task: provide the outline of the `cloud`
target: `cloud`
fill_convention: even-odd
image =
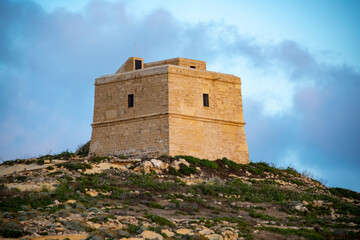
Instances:
[[[358,92],[360,81],[360,73],[348,66],[334,66],[323,63],[317,63],[314,70],[316,77],[307,72],[301,73],[312,79],[311,84],[305,84],[301,82],[294,87],[293,106],[293,111],[289,111],[282,115],[274,115],[264,114],[262,110],[262,102],[251,98],[244,100],[245,117],[247,122],[246,130],[251,159],[274,162],[285,167],[292,164],[298,169],[312,171],[317,177],[327,179],[330,186],[340,186],[360,190],[359,177],[355,173],[360,167],[359,155],[360,151],[357,145],[360,141],[360,110],[357,106],[360,102],[360,96]]]
[[[116,3],[104,1],[91,1],[86,7],[82,13],[75,13],[59,8],[49,13],[33,2],[1,1],[0,12],[0,95],[0,132],[1,138],[0,153],[6,159],[27,156],[35,156],[51,149],[55,152],[59,152],[68,148],[72,150],[79,144],[90,138],[93,106],[94,79],[104,74],[113,73],[130,56],[135,55],[134,41],[139,42],[139,53],[146,59],[158,60],[166,57],[170,54],[178,55],[180,46],[178,40],[179,36],[182,32],[180,24],[165,10],[159,9],[146,15],[141,19],[134,19],[123,3]]]
[[[329,69],[328,72],[324,72],[326,79],[321,79],[322,82],[313,86],[299,89],[295,97],[296,101],[296,107],[302,114],[303,120],[300,127],[305,131],[302,132],[308,145],[313,145],[317,146],[326,152],[331,152],[334,156],[341,157],[354,157],[352,161],[357,162],[360,151],[356,144],[360,142],[360,109],[356,106],[360,101],[360,97],[358,93],[360,86],[360,74],[349,68],[340,67],[342,68]]]
[[[260,43],[257,39],[243,34],[236,26],[228,25],[221,21],[203,22],[191,25],[179,21],[169,12],[160,8],[136,18],[124,2],[92,1],[80,12],[73,12],[60,8],[47,13],[38,5],[30,1],[25,2],[4,0],[0,2],[0,133],[0,155],[5,159],[43,154],[49,151],[59,152],[69,148],[73,150],[78,144],[86,142],[90,137],[93,106],[94,78],[114,72],[130,56],[135,55],[134,43],[138,42],[140,56],[147,62],[180,56],[208,61],[209,70],[232,73],[242,77],[243,97],[248,143],[251,160],[272,162],[282,165],[294,165],[300,169],[313,169],[320,177],[329,178],[329,183],[360,190],[360,186],[354,182],[360,182],[360,177],[354,173],[359,167],[359,151],[357,145],[360,141],[359,73],[355,66],[337,65],[320,60],[310,50],[295,41],[285,39],[279,42]],[[337,173],[344,174],[348,172],[347,177],[338,177]]]

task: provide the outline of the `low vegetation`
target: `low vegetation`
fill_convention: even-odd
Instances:
[[[192,165],[195,166],[204,166],[215,169],[218,169],[218,164],[216,162],[205,159],[201,159],[190,156],[185,156],[179,155],[174,157],[177,159],[181,159],[180,158],[184,159]]]
[[[50,163],[37,170],[20,172],[0,178],[0,237],[21,237],[36,233],[40,235],[57,235],[59,231],[68,233],[87,232],[91,239],[117,239],[125,237],[139,237],[146,230],[156,232],[164,237],[168,236],[162,230],[166,229],[174,233],[173,239],[205,239],[206,235],[197,235],[196,229],[209,228],[220,235],[230,231],[234,239],[360,239],[360,196],[357,192],[340,188],[327,188],[317,181],[302,175],[292,168],[281,169],[264,162],[253,163],[246,165],[236,163],[226,158],[213,161],[187,156],[178,156],[174,157],[164,156],[160,158],[168,167],[164,169],[154,167],[147,169],[141,167],[148,159],[133,161],[122,156],[116,157],[80,157],[86,150],[77,151],[77,157],[67,151],[60,154],[43,156],[37,159],[25,160],[16,160],[16,163],[3,163],[9,166],[13,164],[40,164]],[[117,164],[123,160],[126,167],[116,166],[90,174],[88,170],[96,170],[99,163],[108,163]],[[48,184],[53,187],[41,186],[39,191],[18,189],[35,181]],[[183,235],[177,233],[177,229],[188,229],[193,235]],[[71,160],[67,162],[56,163],[55,159]],[[12,184],[21,184],[19,188],[10,188]],[[33,225],[35,220],[44,224]],[[182,162],[175,167],[175,161]],[[73,216],[81,216],[81,221]],[[118,229],[108,227],[116,225]]]

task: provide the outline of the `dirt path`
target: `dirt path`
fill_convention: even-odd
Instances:
[[[34,164],[28,164],[30,165],[24,164],[16,164],[12,166],[2,165],[0,165],[0,176],[3,176],[11,174],[18,172],[33,170],[46,168],[55,164],[57,164],[67,162],[67,160],[53,160],[52,163],[42,165]]]

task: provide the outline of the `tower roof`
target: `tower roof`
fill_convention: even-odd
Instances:
[[[198,60],[183,58],[180,57],[158,61],[146,63],[143,62],[143,58],[134,57],[130,57],[116,72],[117,73],[121,73],[133,71],[141,69],[147,68],[164,65],[174,65],[179,66],[196,69],[202,70],[206,70],[206,63],[207,62]]]

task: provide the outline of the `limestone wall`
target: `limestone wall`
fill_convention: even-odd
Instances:
[[[242,108],[241,87],[240,78],[231,75],[201,71],[170,66],[169,71],[169,110],[170,118],[169,122],[170,130],[170,155],[191,155],[202,158],[214,160],[219,158],[226,157],[240,163],[248,163],[249,159],[244,127]],[[203,107],[203,94],[209,94],[209,107]]]
[[[96,80],[93,128],[90,150],[90,154],[101,155],[151,156],[157,156],[168,154],[168,116],[166,115],[168,108],[168,90],[167,77],[164,70],[154,69],[150,70],[139,70],[127,73],[106,76]],[[128,94],[134,94],[134,107],[128,107]]]
[[[132,120],[115,122],[111,124],[103,125],[93,125],[92,137],[90,149],[90,153],[100,156],[115,155],[122,155],[132,157],[152,157],[164,155],[168,155],[169,149],[168,131],[169,127],[168,117],[165,115],[146,118],[140,118]]]
[[[128,72],[136,70],[135,69],[135,60],[140,60],[142,64],[141,63],[142,67],[140,68],[143,68],[144,67],[143,60],[142,58],[132,57],[130,57],[116,72],[116,74]]]
[[[163,67],[163,69],[157,70],[139,70],[127,73],[117,75],[111,75],[105,78],[97,79],[96,83],[95,92],[94,117],[93,122],[96,123],[112,121],[118,119],[126,119],[149,115],[153,114],[164,113],[168,111],[168,98],[167,69]],[[134,107],[130,108],[128,106],[128,94],[134,94]]]
[[[194,118],[187,118],[179,116],[170,115],[169,125],[170,127],[169,139],[170,143],[170,156],[183,155],[190,155],[195,157],[213,160],[219,159],[226,157],[238,163],[249,163],[249,157],[245,135],[243,126],[239,125],[234,125],[225,123]]]

